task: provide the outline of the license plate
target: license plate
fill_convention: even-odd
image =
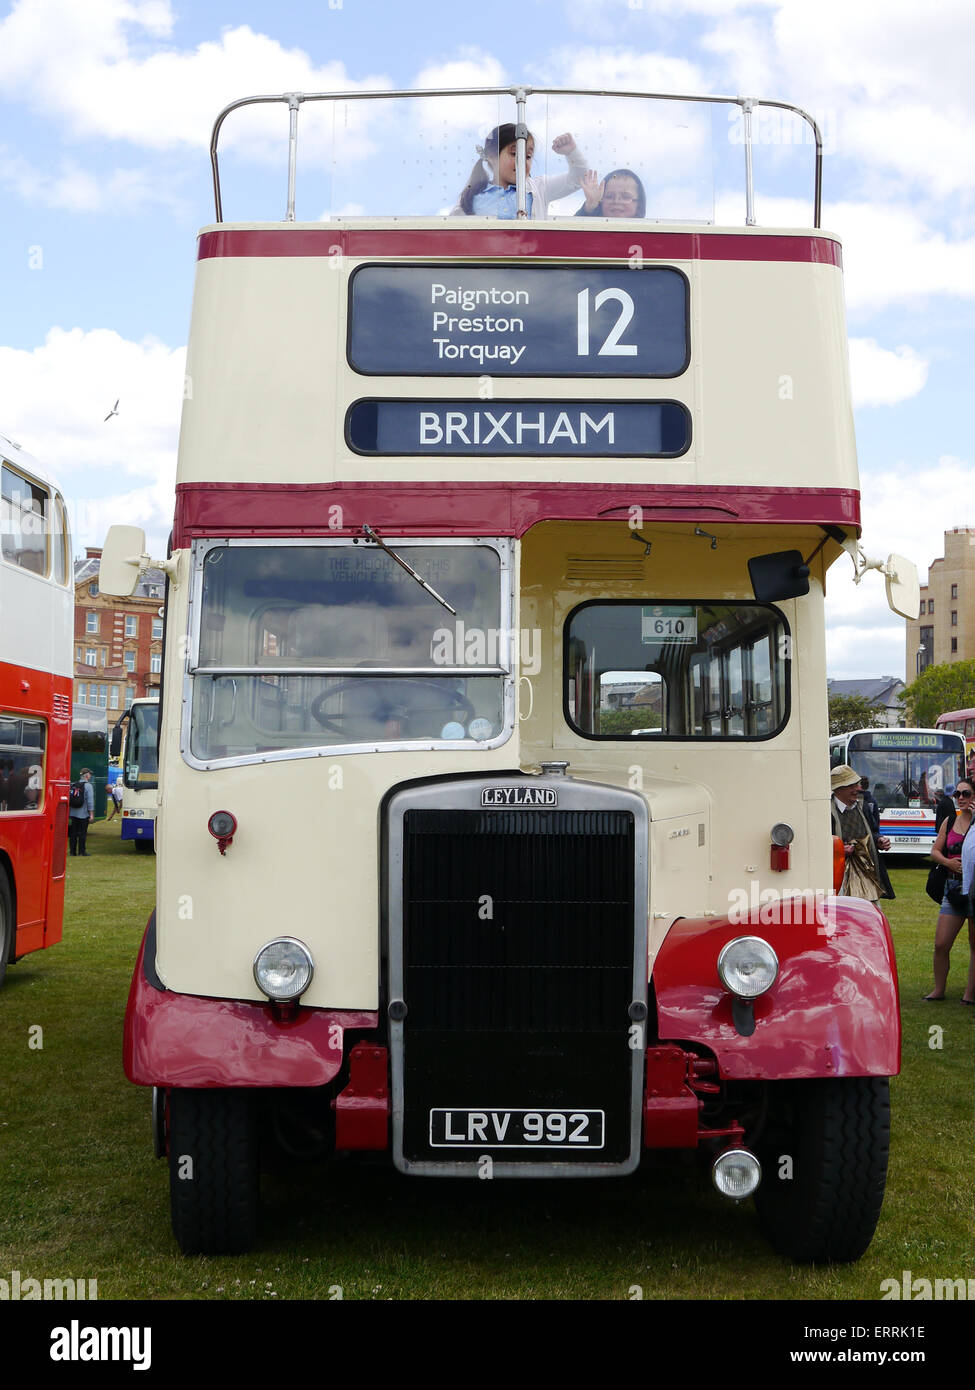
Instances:
[[[601,1149],[604,1145],[605,1113],[601,1110],[525,1109],[480,1110],[465,1108],[436,1108],[430,1110],[430,1147],[512,1148],[542,1150],[558,1150]]]

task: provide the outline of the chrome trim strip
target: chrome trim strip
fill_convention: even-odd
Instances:
[[[218,677],[231,676],[316,676],[327,677],[332,676],[373,678],[412,675],[433,679],[439,677],[461,676],[465,677],[511,675],[510,669],[500,666],[446,666],[446,665],[404,667],[320,666],[286,667],[282,666],[196,666],[190,668],[189,675]]]

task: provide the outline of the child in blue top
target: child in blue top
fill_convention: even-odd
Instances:
[[[514,124],[508,123],[492,129],[483,147],[478,147],[478,159],[452,215],[473,215],[513,219],[517,216],[517,198],[515,185],[517,145]],[[531,177],[531,164],[534,152],[534,137],[529,133],[526,142],[526,205],[528,217],[535,220],[547,218],[549,203],[581,187],[584,176],[588,173],[584,157],[570,132],[560,135],[552,142],[552,149],[567,159],[569,167],[563,175]],[[485,164],[490,168],[490,178],[485,170]]]

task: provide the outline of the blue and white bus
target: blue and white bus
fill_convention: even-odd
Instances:
[[[945,730],[906,728],[875,728],[861,730],[832,737],[829,742],[831,768],[847,763],[868,780],[880,812],[880,834],[890,838],[890,854],[929,854],[935,839],[935,808],[949,786],[953,786],[965,772],[965,742],[962,735]]]
[[[133,842],[137,851],[152,852],[155,847],[155,829],[158,800],[158,697],[135,699],[131,707],[114,726],[112,744],[112,756],[121,754],[123,789],[121,839]]]

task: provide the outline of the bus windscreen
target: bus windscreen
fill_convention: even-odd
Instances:
[[[880,807],[886,809],[932,807],[945,792],[946,787],[955,784],[963,771],[958,742],[956,736],[931,733],[907,733],[878,731],[855,734],[849,741],[848,757],[855,770],[869,779],[871,789]]]

